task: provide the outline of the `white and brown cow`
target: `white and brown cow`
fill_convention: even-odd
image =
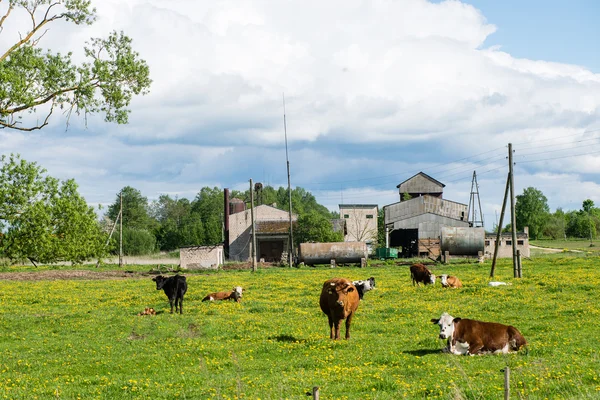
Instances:
[[[452,288],[460,288],[462,287],[462,283],[459,278],[455,276],[451,276],[446,274],[441,274],[440,277],[441,285],[445,288],[451,287]]]
[[[345,335],[346,340],[350,338],[350,327],[353,316],[357,309],[360,302],[358,292],[350,280],[343,278],[333,278],[324,282],[320,297],[320,309],[327,315],[330,329],[330,339],[340,339],[340,329],[341,321],[345,319],[346,330]]]
[[[413,264],[410,268],[411,277],[413,285],[419,286],[419,283],[423,283],[424,285],[431,284],[435,284],[436,277],[431,272],[424,264],[416,263],[418,264]]]
[[[439,319],[431,319],[431,323],[439,325],[440,329],[439,339],[447,339],[448,343],[444,351],[459,355],[471,355],[491,353],[507,353],[517,351],[527,344],[526,340],[522,335],[515,327],[491,322],[484,322],[476,320],[455,318],[444,312]]]
[[[242,293],[245,291],[242,287],[238,286],[233,288],[233,290],[229,292],[216,292],[208,294],[201,300],[203,301],[229,300],[227,299],[234,300],[234,301],[239,302],[242,297]]]

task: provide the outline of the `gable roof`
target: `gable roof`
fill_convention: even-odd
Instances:
[[[410,178],[402,182],[395,187],[400,188],[401,185],[407,182],[420,175],[436,184],[441,185],[439,186],[444,187],[446,186],[442,183],[431,177],[423,172],[420,172],[414,175]]]

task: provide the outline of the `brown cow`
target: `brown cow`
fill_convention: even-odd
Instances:
[[[229,299],[239,302],[242,296],[242,293],[246,290],[238,286],[233,288],[232,292],[217,292],[211,293],[205,296],[202,300],[203,301],[228,300]]]
[[[335,340],[340,339],[340,330],[341,320],[346,319],[346,329],[345,338],[350,339],[350,328],[352,318],[358,307],[360,299],[357,290],[350,280],[343,278],[333,278],[324,282],[320,298],[320,306],[323,312],[327,315],[330,329],[330,338]]]
[[[442,274],[440,277],[441,285],[445,288],[449,287],[454,288],[460,288],[462,287],[462,283],[459,279],[458,277]]]
[[[435,280],[436,278],[426,266],[422,264],[413,264],[410,268],[412,282],[414,287],[416,282],[417,287],[421,281],[424,285],[431,284],[435,284]]]
[[[459,355],[465,354],[470,355],[490,353],[508,353],[512,351],[517,351],[527,344],[526,340],[518,330],[514,327],[497,323],[477,321],[478,320],[455,318],[444,312],[439,319],[431,319],[431,322],[440,326],[440,330],[439,339],[448,339],[447,347],[443,351]]]

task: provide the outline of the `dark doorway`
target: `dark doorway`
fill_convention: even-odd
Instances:
[[[283,251],[283,240],[260,240],[258,243],[258,255],[259,261],[262,257],[266,262],[276,262],[280,261]]]
[[[418,229],[398,229],[400,230],[395,230],[390,233],[389,241],[390,247],[402,247],[401,257],[407,258],[414,257],[418,256]]]

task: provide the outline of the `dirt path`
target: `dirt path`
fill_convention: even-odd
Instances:
[[[19,281],[59,280],[92,280],[115,279],[142,279],[153,275],[148,272],[130,271],[101,271],[79,270],[47,270],[45,271],[19,272],[6,272],[0,273],[0,280]]]

